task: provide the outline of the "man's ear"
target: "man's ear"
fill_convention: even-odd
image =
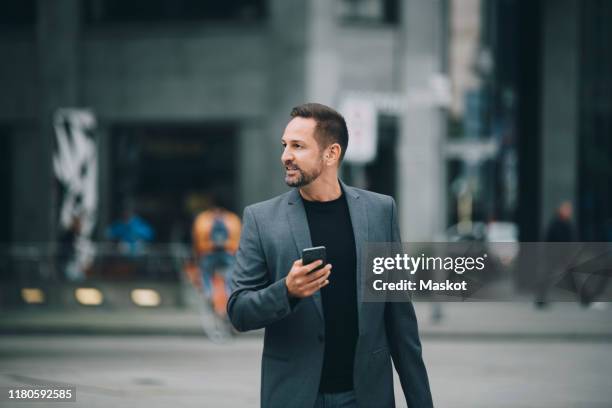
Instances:
[[[334,143],[328,147],[328,150],[325,156],[326,160],[326,163],[329,165],[333,164],[333,162],[339,161],[340,157],[341,149],[340,145],[338,143]]]

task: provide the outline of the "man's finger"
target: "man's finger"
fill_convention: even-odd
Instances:
[[[323,264],[323,261],[321,260],[317,260],[309,264],[303,266],[303,269],[305,273],[308,273],[312,271],[319,266]]]
[[[329,280],[327,279],[325,279],[318,285],[310,289],[305,291],[306,295],[307,296],[311,296],[317,291],[321,289],[329,284]]]
[[[324,283],[327,279],[329,277],[330,271],[328,270],[325,274],[316,279],[309,283],[303,286],[303,290],[308,291],[313,290],[311,291],[316,291],[316,290],[324,285]]]
[[[324,275],[329,271],[331,270],[331,264],[327,264],[326,266],[318,270],[307,275],[306,276],[306,280],[304,281],[306,284],[312,282],[317,279]]]

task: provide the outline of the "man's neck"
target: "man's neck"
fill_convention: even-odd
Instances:
[[[335,200],[341,196],[342,191],[336,174],[334,177],[323,178],[325,177],[319,177],[315,180],[306,186],[299,188],[300,195],[305,199],[309,201],[314,201],[323,202]]]

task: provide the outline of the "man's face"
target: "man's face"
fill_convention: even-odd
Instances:
[[[281,158],[281,160],[285,168],[285,180],[286,184],[292,187],[299,187],[307,185],[313,181],[320,175],[323,170],[323,156],[314,134],[315,133],[316,121],[310,118],[294,117],[288,124],[282,137],[281,142],[284,148]]]

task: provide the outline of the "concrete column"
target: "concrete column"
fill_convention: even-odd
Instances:
[[[579,33],[579,15],[580,9],[578,0],[544,0],[542,13],[543,17],[542,47],[543,53],[542,74],[542,103],[541,107],[542,127],[541,172],[542,176],[541,191],[541,227],[543,231],[560,202],[564,200],[575,200],[577,192],[578,123],[579,76],[578,65],[580,56]]]
[[[426,1],[416,0],[408,0],[401,3],[401,31],[400,35],[401,47],[402,81],[401,92],[407,96],[408,102],[401,112],[400,137],[398,144],[398,200],[402,238],[406,241],[429,241],[445,227],[445,194],[444,159],[441,153],[441,144],[443,140],[443,132],[441,112],[433,103],[431,81],[434,75],[441,71],[441,35],[444,31],[442,25],[442,5],[439,0]],[[422,94],[419,98],[412,97],[415,93]]]
[[[269,48],[269,64],[268,73],[269,105],[267,121],[267,132],[264,143],[260,143],[258,148],[249,154],[256,154],[264,164],[267,170],[258,174],[256,183],[258,190],[262,192],[257,197],[268,198],[286,191],[287,187],[283,180],[283,173],[280,161],[281,149],[280,139],[289,118],[290,108],[305,101],[306,95],[306,76],[307,60],[306,56],[309,9],[308,2],[300,0],[271,0],[269,4],[270,13],[269,20],[270,27]]]
[[[262,140],[267,140],[266,125],[263,121],[253,120],[242,121],[240,126],[239,143],[240,148],[238,161],[239,165],[239,193],[237,205],[240,210],[252,203],[265,200],[271,197],[268,191],[262,187],[266,183],[265,178],[268,177],[268,171],[269,163],[263,160]],[[277,150],[272,146],[270,156],[270,160],[274,160],[274,152],[280,152],[280,146]],[[271,182],[278,183],[280,180],[271,180]],[[280,159],[276,158],[277,162],[280,163]],[[270,139],[270,143],[274,142]]]
[[[306,98],[305,102],[318,102],[332,107],[336,109],[339,80],[339,68],[336,50],[337,46],[336,41],[337,36],[336,29],[338,24],[334,7],[335,2],[327,0],[310,0],[310,15],[307,36]]]
[[[39,101],[38,114],[38,134],[35,139],[25,142],[20,154],[25,163],[30,163],[30,167],[22,170],[17,177],[21,180],[29,180],[29,194],[20,197],[20,203],[30,211],[28,216],[19,217],[16,240],[54,241],[57,227],[57,195],[52,167],[52,159],[54,140],[52,125],[52,113],[59,107],[75,106],[77,103],[78,37],[80,14],[78,0],[58,0],[56,1],[38,1],[37,45]]]
[[[259,176],[257,184],[261,186],[259,191],[267,193],[268,197],[284,192],[288,187],[284,184],[282,167],[280,161],[281,149],[280,138],[289,119],[289,114],[292,107],[307,102],[318,102],[333,105],[336,96],[337,82],[337,64],[334,49],[334,30],[336,23],[333,11],[333,2],[322,0],[305,1],[301,0],[271,0],[270,7],[269,91],[269,108],[267,144],[271,147],[262,153],[261,148],[250,154],[262,155],[262,159],[267,163],[267,171]]]

